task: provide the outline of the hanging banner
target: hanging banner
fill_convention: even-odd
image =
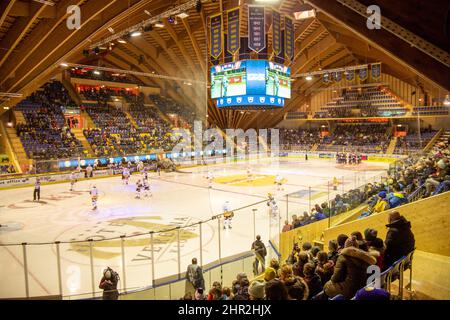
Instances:
[[[216,59],[221,55],[223,50],[222,39],[222,30],[223,26],[222,21],[222,17],[221,13],[216,15],[212,16],[210,20],[210,33],[211,31],[210,38],[210,55],[215,59]]]
[[[371,76],[373,80],[376,80],[380,79],[381,75],[381,63],[375,63],[371,64]]]
[[[273,51],[276,56],[280,55],[282,51],[281,36],[281,16],[279,11],[273,10],[272,19],[272,45]]]
[[[332,73],[332,77],[335,82],[340,82],[342,79],[342,72],[338,71],[340,72],[334,72]]]
[[[227,31],[228,36],[227,37],[227,50],[230,54],[234,55],[239,51],[240,47],[240,11],[239,7],[234,9],[227,11],[227,20],[228,24]]]
[[[346,71],[346,80],[349,81],[353,81],[355,78],[355,71],[353,70],[350,70]]]
[[[368,71],[367,67],[364,68],[359,70],[359,79],[362,81],[366,80],[368,76]]]
[[[328,83],[331,82],[331,78],[329,73],[324,73],[323,75],[323,79],[322,79],[324,83]]]
[[[291,18],[285,17],[285,54],[292,62],[292,60],[294,56],[294,36],[295,38],[294,32],[294,28],[293,21]]]
[[[265,6],[261,5],[248,5],[248,47],[252,50],[258,53],[262,51],[266,47],[265,34]]]

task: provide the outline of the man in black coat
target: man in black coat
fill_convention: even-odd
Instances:
[[[411,230],[411,223],[404,218],[397,210],[389,214],[389,224],[385,225],[389,228],[386,236],[385,245],[386,245],[384,263],[387,268],[391,266],[392,264],[403,256],[405,256],[415,249],[415,240],[414,235]]]
[[[253,272],[255,276],[259,275],[260,274],[258,269],[260,263],[262,268],[262,272],[266,271],[265,270],[265,258],[267,254],[267,251],[265,246],[261,239],[260,235],[257,235],[256,238],[251,247],[252,251],[254,251],[255,255],[255,260],[253,264]]]

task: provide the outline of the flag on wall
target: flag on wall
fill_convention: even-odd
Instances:
[[[223,48],[222,41],[223,43],[222,38],[223,31],[222,14],[219,14],[212,16],[210,20],[210,55],[215,59],[216,59],[222,54]]]
[[[266,47],[265,34],[265,6],[261,5],[248,5],[248,47],[252,50],[258,53],[262,51]]]
[[[228,24],[227,29],[227,50],[230,54],[234,55],[239,51],[240,47],[240,7],[227,11],[227,20]]]

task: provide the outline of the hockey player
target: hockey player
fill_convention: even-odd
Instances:
[[[208,184],[208,188],[212,188],[213,178],[214,180],[213,173],[210,171],[208,171],[207,176]]]
[[[269,208],[269,215],[272,217],[277,217],[279,212],[278,204],[277,203],[274,197],[271,193],[268,193],[268,200],[267,205]]]
[[[129,169],[126,167],[124,167],[122,173],[122,179],[124,184],[128,185],[129,181],[130,173]]]
[[[98,191],[98,190],[95,185],[93,185],[90,191],[91,198],[92,204],[92,210],[97,210]]]
[[[74,186],[77,181],[77,174],[76,172],[72,172],[70,175],[70,191],[74,191]]]
[[[283,184],[284,179],[283,178],[281,175],[277,174],[277,175],[275,179],[275,183],[277,188],[277,191],[284,191]]]
[[[335,177],[333,177],[332,186],[333,184],[333,190],[337,190],[338,185],[339,183],[337,178]]]
[[[223,210],[224,224],[223,228],[226,229],[227,227],[230,229],[232,228],[231,223],[232,223],[232,219],[234,216],[234,212],[231,211],[231,209],[229,201],[226,201],[223,206]]]
[[[93,177],[93,169],[91,165],[90,164],[86,167],[85,171],[86,169],[86,178],[90,178]]]
[[[146,197],[150,196],[151,198],[152,194],[150,188],[150,183],[149,185],[148,179],[144,179],[143,182],[144,196]]]
[[[141,161],[139,161],[137,165],[137,171],[142,173],[142,172],[144,168],[144,163]]]
[[[139,179],[136,184],[136,194],[135,198],[140,199],[141,199],[141,191],[143,187],[143,186],[140,179]]]

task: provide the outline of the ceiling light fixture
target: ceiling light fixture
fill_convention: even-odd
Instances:
[[[310,75],[309,75],[304,78],[308,81],[311,81],[312,80],[312,76]]]
[[[131,33],[131,37],[137,37],[143,34],[142,33],[140,30],[137,30]]]
[[[189,14],[185,12],[180,12],[182,13],[177,14],[178,17],[182,19],[184,19],[190,16],[189,15]]]
[[[124,41],[126,40],[120,39],[119,38],[118,43],[125,44],[128,42]]]
[[[163,28],[164,26],[164,24],[163,23],[159,21],[160,22],[155,23],[155,25],[154,26],[159,28]]]

